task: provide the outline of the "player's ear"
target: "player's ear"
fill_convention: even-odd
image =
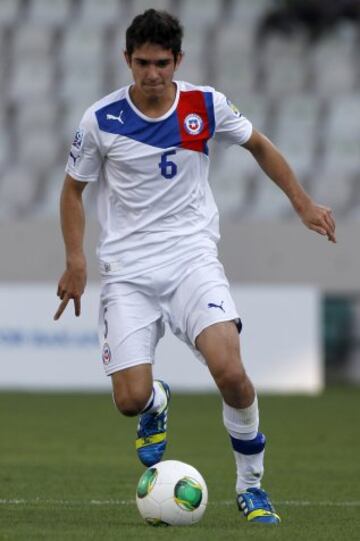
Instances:
[[[125,49],[123,52],[125,60],[129,68],[131,68],[131,57]]]
[[[181,51],[177,54],[175,64],[175,70],[177,70],[181,63],[185,52]]]

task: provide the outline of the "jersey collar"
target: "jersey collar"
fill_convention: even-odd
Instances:
[[[128,85],[126,88],[126,98],[129,105],[134,112],[140,117],[145,120],[149,122],[157,122],[162,121],[168,118],[176,109],[179,101],[180,91],[179,85],[177,81],[173,81],[176,86],[176,92],[175,99],[172,105],[168,111],[163,115],[159,117],[153,118],[155,117],[150,117],[141,112],[135,105],[132,101],[130,95],[130,89],[132,85]]]

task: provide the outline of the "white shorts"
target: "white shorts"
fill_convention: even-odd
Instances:
[[[155,350],[158,342],[165,332],[165,323],[168,323],[173,333],[187,344],[201,361],[206,362],[195,346],[195,340],[202,330],[214,323],[240,319],[232,298],[222,264],[215,257],[208,257],[190,262],[186,266],[174,263],[156,271],[153,275],[140,276],[137,280],[106,283],[102,287],[99,317],[99,337],[102,348],[102,358],[106,374],[109,375],[117,371],[141,364],[154,362]]]

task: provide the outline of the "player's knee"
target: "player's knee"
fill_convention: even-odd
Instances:
[[[245,370],[241,367],[228,367],[218,374],[217,380],[217,384],[220,390],[226,392],[235,392],[241,395],[245,390],[248,384],[248,379]]]
[[[138,394],[132,395],[127,395],[114,391],[113,396],[113,400],[116,407],[122,414],[129,417],[138,415],[144,408],[146,404],[146,398]]]

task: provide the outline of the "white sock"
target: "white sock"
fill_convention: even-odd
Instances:
[[[167,401],[167,397],[165,392],[161,384],[156,380],[154,380],[153,385],[153,389],[149,399],[141,413],[151,413],[159,411],[164,407]]]
[[[257,396],[249,407],[241,409],[232,408],[223,402],[223,416],[224,424],[230,436],[236,464],[237,477],[236,484],[236,492],[238,493],[252,487],[260,487],[264,469],[263,463],[264,459],[264,455],[265,439],[264,435],[258,432],[259,420],[259,414]]]
[[[230,406],[223,401],[223,421],[226,428],[231,436],[237,439],[247,440],[256,437],[259,425],[259,413],[257,396],[255,394],[254,402],[249,407],[241,409],[237,409]]]

